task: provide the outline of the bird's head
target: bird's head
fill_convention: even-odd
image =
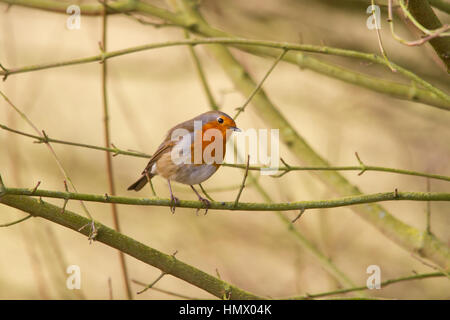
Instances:
[[[201,114],[203,115],[198,116],[199,120],[202,120],[203,125],[204,129],[213,128],[219,129],[220,131],[225,132],[228,130],[240,132],[241,131],[236,125],[235,121],[228,115],[220,111],[212,111]]]

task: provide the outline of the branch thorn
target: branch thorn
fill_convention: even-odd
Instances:
[[[31,195],[34,195],[38,188],[41,183],[41,181],[38,181],[36,185],[32,190]]]
[[[300,212],[292,221],[292,223],[294,223],[302,216],[306,209],[304,208],[303,207],[300,211]]]

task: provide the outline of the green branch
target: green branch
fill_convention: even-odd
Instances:
[[[331,166],[327,167],[321,166],[313,166],[309,167],[299,166],[282,166],[276,169],[283,172],[279,175],[273,177],[280,177],[286,173],[293,171],[357,171],[364,172],[368,171],[383,172],[393,173],[405,175],[419,176],[422,177],[447,181],[450,181],[450,177],[442,175],[432,174],[408,170],[375,166],[366,165],[362,166]],[[232,164],[224,163],[223,166],[245,169],[245,165],[239,164]],[[258,171],[262,170],[267,169],[267,167],[257,166],[249,166],[249,170]]]
[[[382,65],[387,65],[383,58],[373,54],[350,50],[329,47],[304,44],[298,44],[278,42],[271,41],[227,38],[210,38],[204,39],[182,40],[148,44],[114,51],[106,52],[93,56],[51,63],[39,64],[22,67],[5,69],[0,70],[0,75],[6,77],[15,74],[35,71],[80,64],[104,61],[108,59],[132,53],[153,49],[176,46],[186,46],[216,44],[225,44],[242,48],[249,48],[253,51],[261,53],[266,49],[282,49],[292,51],[298,51],[334,55],[359,59]],[[347,73],[343,68],[327,64],[311,57],[296,53],[289,52],[282,58],[301,66],[312,65],[319,71],[326,74],[331,73],[345,81],[350,82],[357,82],[361,85],[373,90],[396,96],[398,95],[407,100],[418,101],[446,110],[450,110],[450,97],[446,94],[420,78],[413,73],[393,63],[391,63],[400,73],[419,84],[428,90],[426,90],[390,81],[383,80],[357,73]],[[279,53],[275,53],[275,58],[279,57]]]
[[[318,298],[333,295],[341,294],[358,291],[368,290],[367,284],[365,286],[343,289],[315,294],[309,294],[301,296],[292,297],[284,298],[290,300],[302,300]],[[390,279],[385,281],[380,284],[382,288],[395,283],[429,278],[442,277],[446,276],[445,273],[439,272],[433,272],[435,273],[418,274],[394,279]]]
[[[215,100],[213,96],[205,74],[199,58],[195,50],[193,45],[189,45],[188,48],[198,75],[210,107],[213,110],[219,110],[219,106],[217,102]],[[186,30],[184,32],[186,40],[190,38],[189,32]]]
[[[450,193],[438,192],[387,192],[380,193],[343,197],[329,200],[303,201],[280,203],[246,203],[240,202],[236,205],[234,201],[230,202],[211,202],[209,209],[214,210],[245,211],[283,211],[339,207],[387,201],[398,201],[402,200],[417,201],[450,201]],[[39,197],[75,200],[80,200],[92,202],[125,204],[130,205],[155,206],[162,206],[171,207],[171,199],[153,198],[133,198],[120,196],[88,194],[46,190],[35,190],[23,188],[4,188],[3,195],[30,196],[35,196]],[[180,200],[176,207],[189,208],[204,208],[204,203],[200,201],[196,201]]]
[[[145,263],[155,267],[168,274],[183,280],[193,285],[206,291],[219,298],[223,298],[225,294],[232,299],[262,299],[262,298],[225,282],[183,262],[178,259],[147,246],[100,223],[96,222],[95,224],[98,231],[96,241],[103,243],[120,251]],[[87,236],[89,233],[89,229],[83,227],[91,221],[73,212],[67,210],[61,215],[61,208],[45,202],[36,200],[29,197],[23,196],[4,195],[0,197],[0,203],[26,212],[36,217],[40,217],[68,228]]]

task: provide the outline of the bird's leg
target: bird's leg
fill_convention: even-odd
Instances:
[[[173,195],[172,189],[171,186],[170,180],[166,180],[168,181],[169,191],[170,191],[171,203],[170,209],[173,215],[175,212],[175,208],[178,203],[179,203],[179,199]]]
[[[191,185],[190,186],[194,192],[195,192],[198,197],[199,201],[200,201],[204,204],[205,208],[205,215],[206,215],[210,206],[210,201],[207,199],[202,197],[197,191],[194,187],[195,186]],[[198,208],[196,212],[197,215],[200,209]]]

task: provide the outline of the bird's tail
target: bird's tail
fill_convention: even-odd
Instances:
[[[138,191],[140,190],[147,184],[148,180],[146,175],[143,175],[142,177],[130,186],[129,185],[128,190],[133,190]],[[149,176],[150,180],[154,175],[150,174]]]

